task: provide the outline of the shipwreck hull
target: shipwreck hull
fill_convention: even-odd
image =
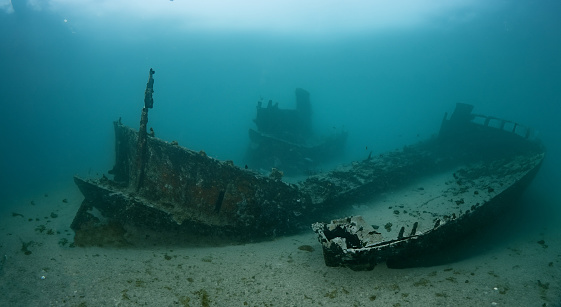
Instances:
[[[405,210],[411,210],[413,215],[403,219],[390,218],[383,221],[387,223],[393,222],[391,226],[395,226],[400,231],[387,236],[383,235],[384,230],[375,229],[360,216],[352,216],[345,218],[333,220],[329,223],[313,223],[312,228],[318,235],[318,239],[322,246],[326,265],[334,267],[341,266],[348,267],[354,270],[372,270],[378,263],[386,262],[388,267],[397,268],[407,266],[415,266],[417,261],[422,262],[423,255],[455,242],[477,229],[486,226],[515,208],[519,198],[538,172],[543,159],[543,154],[538,154],[533,157],[525,157],[524,162],[528,163],[526,171],[521,171],[521,176],[503,190],[497,193],[487,192],[489,197],[481,197],[482,201],[467,201],[462,197],[463,193],[457,194],[452,199],[460,199],[461,204],[453,205],[444,215],[436,210],[431,211],[415,212],[415,208],[405,207]],[[482,186],[470,186],[464,193],[473,193],[477,188],[481,188],[481,194],[492,189],[487,185]],[[383,209],[378,211],[383,214]]]
[[[425,255],[447,244],[458,240],[477,229],[485,226],[515,208],[520,196],[538,172],[545,155],[544,149],[538,141],[530,139],[531,131],[514,123],[491,117],[471,114],[471,106],[460,104],[450,119],[444,118],[438,140],[438,144],[434,144],[432,159],[426,160],[429,165],[445,164],[449,166],[418,176],[416,181],[403,187],[400,196],[371,202],[370,208],[363,208],[359,215],[333,220],[329,223],[314,223],[312,227],[322,245],[326,265],[348,267],[354,270],[372,270],[377,263],[386,262],[390,268],[414,265]]]
[[[75,244],[86,245],[96,243],[87,237],[99,237],[100,232],[109,236],[117,231],[119,237],[113,241],[139,241],[147,230],[177,237],[192,236],[215,238],[239,242],[268,239],[283,235],[294,234],[306,229],[315,221],[334,217],[347,207],[360,200],[408,182],[413,178],[412,174],[423,173],[438,168],[430,150],[436,140],[419,144],[411,150],[391,153],[357,162],[325,174],[312,176],[296,184],[289,184],[282,180],[282,172],[274,169],[269,176],[235,166],[231,161],[220,161],[206,155],[203,151],[197,152],[148,135],[145,142],[144,164],[140,162],[139,132],[116,121],[114,125],[116,162],[110,173],[114,178],[103,177],[95,180],[77,177],[73,178],[85,198],[72,224],[76,234]]]
[[[508,172],[516,174],[510,181],[501,180],[505,186],[520,192],[538,169],[544,151],[540,144],[516,133],[479,124],[460,125],[445,119],[438,137],[391,152],[367,158],[324,174],[312,176],[296,184],[283,182],[280,170],[273,170],[269,176],[235,166],[231,161],[218,161],[202,152],[196,152],[149,135],[141,142],[143,134],[115,121],[115,166],[110,172],[115,178],[103,177],[97,180],[86,180],[76,177],[75,182],[86,197],[72,224],[78,245],[103,244],[91,239],[118,234],[114,241],[131,243],[147,236],[146,231],[160,233],[167,237],[211,237],[231,241],[247,241],[268,239],[276,236],[297,233],[317,221],[333,219],[349,211],[352,206],[411,184],[421,178],[456,169],[462,170],[455,173],[473,177],[467,182],[481,178],[506,176]],[[471,211],[464,216],[456,212],[457,220],[478,221],[475,211],[490,210],[488,204],[516,194],[508,192],[499,197],[496,193],[488,193],[480,186],[481,195],[489,198],[469,205],[467,199],[462,213]],[[455,207],[440,216],[441,221],[454,213]],[[515,162],[525,167],[526,176],[519,168],[509,166]],[[407,234],[414,223],[405,220]],[[460,223],[462,228],[470,229],[468,222]],[[326,261],[332,266],[337,262],[326,257]],[[502,187],[498,185],[492,189],[502,191]],[[431,218],[431,229],[437,219]],[[395,241],[392,246],[404,243]],[[392,232],[394,241],[398,234]],[[451,178],[457,183],[462,179]],[[316,233],[322,227],[315,226]],[[451,228],[450,233],[458,232]]]
[[[85,180],[75,176],[75,181],[85,197],[83,206],[72,225],[77,233],[95,231],[95,226],[102,223],[92,223],[90,210],[94,207],[107,219],[128,229],[135,228],[148,229],[178,234],[196,234],[246,240],[292,233],[308,226],[308,221],[298,220],[293,211],[298,209],[309,197],[300,192],[297,187],[281,181],[274,173],[269,177],[261,176],[250,171],[234,166],[231,161],[221,161],[208,157],[203,151],[196,152],[154,137],[147,137],[146,163],[142,167],[142,182],[138,170],[138,132],[115,121],[116,149],[116,164],[111,172],[114,176],[115,181],[104,177],[98,180]]]
[[[368,157],[326,173],[311,176],[295,184],[284,182],[282,170],[272,169],[269,175],[238,167],[231,161],[220,161],[206,155],[203,151],[197,152],[155,137],[152,129],[147,133],[148,111],[153,105],[153,70],[150,71],[139,130],[126,127],[119,121],[114,122],[115,138],[115,165],[108,175],[98,179],[73,178],[85,198],[72,223],[76,245],[134,244],[153,243],[172,243],[184,240],[242,242],[262,240],[309,230],[309,224],[343,216],[364,214],[364,220],[358,217],[337,219],[330,223],[316,223],[312,226],[323,246],[326,264],[330,266],[346,266],[356,269],[369,269],[381,261],[396,262],[458,237],[483,224],[486,219],[494,218],[520,194],[537,172],[544,156],[543,146],[531,138],[531,130],[512,122],[473,114],[471,105],[459,104],[449,120],[445,114],[439,136],[395,151]],[[352,212],[355,205],[385,198],[435,175],[441,180],[426,182],[427,187],[440,187],[429,194],[424,189],[414,189],[420,195],[412,202],[395,198],[380,206],[374,205],[364,212]],[[374,227],[365,221],[379,225]]]

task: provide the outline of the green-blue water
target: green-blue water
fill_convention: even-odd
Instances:
[[[0,26],[2,31],[0,87],[2,146],[0,153],[0,198],[7,199],[32,191],[46,190],[53,185],[72,184],[72,175],[95,176],[111,169],[114,157],[112,121],[121,117],[124,124],[137,128],[149,68],[155,69],[155,102],[149,124],[160,138],[197,150],[204,149],[209,155],[242,165],[257,100],[262,99],[278,101],[283,108],[294,108],[294,89],[301,86],[311,93],[315,132],[328,134],[333,127],[347,129],[349,135],[344,162],[366,157],[367,151],[384,152],[415,142],[437,132],[444,112],[451,112],[456,102],[475,104],[475,112],[510,119],[534,127],[547,147],[548,156],[527,197],[549,206],[560,204],[561,160],[561,3],[557,1],[507,1],[491,4],[481,1],[450,3],[436,1],[404,2],[389,10],[379,3],[355,3],[347,8],[330,2],[292,7],[277,5],[269,11],[264,4],[215,5],[193,13],[186,1],[163,1],[150,5],[103,2],[76,5],[62,1],[1,1]]]
[[[103,0],[0,0],[0,235],[0,301],[6,304],[85,305],[150,302],[162,300],[196,304],[205,301],[203,287],[207,287],[213,302],[249,301],[253,305],[277,305],[305,298],[310,306],[323,302],[346,302],[348,293],[358,302],[410,302],[420,306],[443,302],[465,306],[485,302],[509,302],[536,299],[536,305],[559,306],[559,231],[561,208],[561,1],[412,0],[376,1],[359,0],[259,1],[173,0],[145,1]],[[451,263],[474,256],[484,260],[468,270],[472,262],[448,268],[380,271],[365,274],[323,267],[318,244],[315,253],[300,252],[296,246],[305,243],[286,238],[272,242],[262,251],[260,243],[216,249],[163,248],[149,249],[71,248],[64,245],[72,240],[70,211],[79,206],[72,176],[99,178],[113,167],[115,142],[112,122],[120,118],[125,125],[138,129],[149,68],[155,69],[154,100],[148,123],[158,137],[242,166],[258,101],[271,99],[282,108],[295,108],[294,88],[303,88],[310,92],[314,130],[319,136],[341,128],[349,133],[344,156],[337,163],[345,163],[423,140],[438,132],[444,112],[452,112],[457,102],[473,104],[475,113],[509,119],[534,128],[548,150],[540,171],[521,199],[523,207],[511,215],[501,215],[481,236],[470,236],[451,252]],[[145,276],[159,267],[161,279]],[[47,224],[58,232],[42,234]],[[380,288],[379,276],[392,284]]]

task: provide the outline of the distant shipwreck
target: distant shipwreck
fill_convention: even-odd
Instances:
[[[145,105],[142,110],[139,132],[114,121],[116,158],[111,179],[105,176],[96,180],[74,179],[85,198],[72,223],[76,245],[140,244],[148,240],[163,242],[178,242],[197,239],[236,242],[258,241],[296,233],[313,228],[323,248],[326,265],[331,266],[345,266],[355,270],[369,270],[382,261],[398,266],[400,262],[457,239],[496,218],[512,205],[537,173],[544,157],[544,148],[533,136],[531,129],[513,122],[492,117],[473,114],[471,105],[457,104],[452,116],[444,115],[438,136],[388,153],[369,157],[326,173],[310,176],[294,185],[283,181],[281,169],[273,169],[269,176],[235,166],[232,161],[219,161],[206,155],[157,138],[147,131],[148,110],[153,107],[153,72],[151,68],[145,94]],[[252,154],[268,157],[292,146],[291,152],[304,152],[315,148],[292,138],[300,132],[280,136],[277,132],[293,129],[278,127],[286,120],[270,119],[274,106],[259,107],[256,122],[260,131],[250,132],[251,138],[260,148]],[[297,116],[307,116],[306,91],[297,90],[297,110],[287,117],[304,124],[297,131],[306,131],[305,121]],[[323,145],[343,142],[346,136],[341,135]],[[314,152],[305,152],[304,159],[312,156]]]
[[[311,174],[316,172],[318,166],[338,158],[342,155],[347,136],[345,131],[336,132],[324,138],[319,138],[313,133],[312,124],[312,113],[309,92],[298,87],[295,91],[296,101],[296,109],[280,109],[277,103],[273,104],[271,99],[264,108],[261,99],[258,103],[256,117],[254,121],[258,130],[249,129],[249,135],[251,142],[246,157],[254,168],[275,169],[282,169],[283,174],[290,175]]]

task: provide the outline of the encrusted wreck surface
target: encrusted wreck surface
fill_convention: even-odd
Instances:
[[[273,169],[269,176],[236,166],[230,161],[219,161],[206,155],[157,138],[147,131],[148,109],[152,107],[153,79],[151,70],[146,92],[145,107],[142,111],[140,132],[122,125],[120,121],[114,122],[116,159],[111,178],[105,176],[96,180],[86,180],[75,176],[75,181],[85,198],[72,224],[76,245],[107,244],[134,244],[150,238],[167,239],[217,238],[229,241],[243,241],[260,240],[298,232],[309,227],[312,222],[329,220],[347,213],[356,204],[407,186],[420,179],[454,169],[462,182],[481,186],[480,178],[501,178],[505,189],[490,184],[496,193],[482,193],[482,198],[477,206],[465,197],[465,206],[473,206],[472,212],[492,201],[500,202],[501,192],[524,182],[523,172],[535,173],[544,154],[540,144],[529,140],[529,130],[521,134],[515,125],[511,132],[504,129],[505,121],[499,121],[500,128],[493,127],[487,122],[475,124],[470,106],[460,105],[450,119],[445,118],[438,138],[434,138],[393,152],[367,158],[324,174],[312,176],[294,185],[283,181],[281,170]],[[413,220],[394,221],[396,229],[402,227],[411,238],[436,228],[434,218],[423,217],[415,226]],[[451,225],[446,218],[457,221],[477,216],[461,206],[450,211],[444,210],[438,218],[442,226]],[[315,224],[314,229],[332,243],[334,236],[327,224]],[[384,234],[382,241],[400,240],[407,235],[392,230],[391,235]],[[344,259],[334,255],[332,262],[326,253],[327,265],[346,265]],[[334,244],[323,241],[325,250],[334,250]],[[340,251],[348,252],[352,247],[339,245]],[[423,210],[411,207],[411,212]],[[468,228],[474,224],[462,223]],[[430,202],[426,206],[437,205]],[[485,120],[494,118],[481,117]]]

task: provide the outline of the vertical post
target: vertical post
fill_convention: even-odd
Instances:
[[[144,105],[141,115],[140,126],[138,135],[137,152],[137,171],[136,190],[138,191],[141,187],[143,182],[145,170],[145,166],[147,154],[147,133],[148,113],[148,109],[153,107],[153,99],[152,95],[154,91],[153,88],[154,81],[153,76],[155,72],[151,67],[149,73],[149,78],[147,84],[145,92]]]

